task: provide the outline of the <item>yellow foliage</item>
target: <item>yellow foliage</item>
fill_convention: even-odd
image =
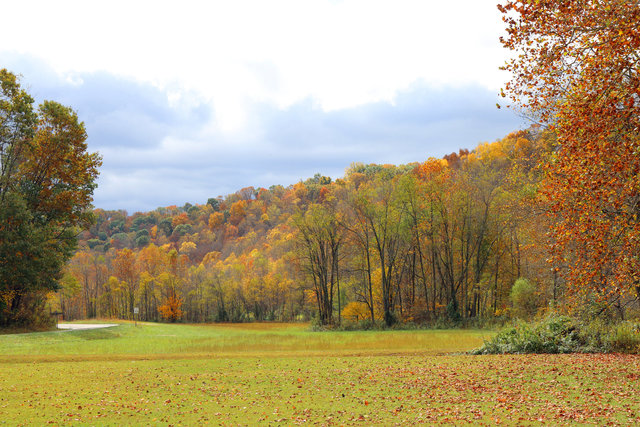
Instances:
[[[205,256],[202,261],[202,265],[212,265],[219,260],[221,253],[217,251],[211,251],[213,252],[208,252]]]
[[[311,305],[311,306],[315,305],[317,301],[315,292],[312,290],[308,289],[304,291],[304,297],[305,295],[304,301],[305,305]]]
[[[195,251],[197,247],[195,243],[190,241],[183,242],[180,248],[180,253],[188,255]]]
[[[224,216],[223,214],[219,212],[214,212],[216,213],[213,213],[209,216],[208,225],[211,230],[213,230],[217,228],[223,224],[224,220]]]
[[[359,321],[367,319],[370,319],[370,312],[369,308],[366,303],[360,302],[351,302],[345,306],[341,313],[343,318],[354,321]]]

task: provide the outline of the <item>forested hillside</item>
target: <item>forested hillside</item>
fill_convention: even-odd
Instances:
[[[63,289],[51,303],[59,306],[67,319],[96,317],[133,318],[137,306],[140,320],[181,320],[190,322],[315,319],[322,324],[351,321],[417,322],[499,317],[511,314],[532,315],[540,307],[563,303],[563,285],[557,272],[561,266],[547,262],[545,204],[538,195],[545,164],[556,148],[554,134],[533,128],[508,135],[501,140],[420,163],[397,166],[353,164],[337,181],[318,175],[288,187],[244,188],[225,197],[211,198],[204,204],[163,207],[147,213],[95,210],[96,224],[80,235],[80,247],[70,263],[62,281]],[[520,295],[512,295],[513,284],[521,277],[519,289]]]

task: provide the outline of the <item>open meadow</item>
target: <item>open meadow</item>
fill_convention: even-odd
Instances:
[[[492,332],[472,330],[372,331],[346,332],[310,332],[307,325],[289,324],[195,325],[137,324],[124,323],[114,328],[11,335],[0,335],[0,424],[17,425],[65,424],[100,425],[147,424],[200,425],[304,424],[337,425],[351,424],[382,425],[426,423],[479,424],[579,423],[626,425],[640,423],[640,397],[637,392],[640,378],[640,357],[625,355],[529,355],[471,356],[461,353],[479,346]]]

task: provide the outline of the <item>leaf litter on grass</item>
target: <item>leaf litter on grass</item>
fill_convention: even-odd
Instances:
[[[108,423],[254,424],[259,422],[290,424],[309,422],[330,425],[364,422],[375,425],[429,423],[515,424],[544,422],[555,423],[635,424],[640,422],[640,402],[637,392],[637,373],[640,367],[640,358],[636,356],[598,355],[518,355],[514,356],[392,356],[260,358],[128,361],[25,364],[4,364],[0,374],[0,415],[6,420],[36,423],[77,421],[83,424]],[[14,369],[21,374],[19,378],[10,374]]]
[[[508,355],[490,356],[436,355],[452,351],[465,351],[477,345],[487,331],[436,331],[338,332],[312,333],[298,326],[264,325],[245,328],[241,326],[145,325],[137,328],[125,324],[118,334],[85,336],[79,331],[67,335],[43,334],[35,337],[0,340],[0,349],[5,356],[0,357],[0,419],[13,424],[176,424],[191,425],[214,424],[231,425],[258,424],[290,425],[309,423],[324,425],[459,424],[470,423],[476,425],[547,423],[640,424],[640,402],[637,395],[640,360],[639,356],[595,355]],[[217,339],[225,352],[202,352],[203,346],[214,345]],[[318,348],[330,341],[331,348]]]

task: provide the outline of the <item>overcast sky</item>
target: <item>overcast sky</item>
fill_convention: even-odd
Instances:
[[[106,209],[126,209],[131,213],[174,204],[205,203],[207,198],[231,193],[245,186],[266,187],[276,184],[289,185],[318,173],[339,178],[352,162],[399,164],[424,160],[496,139],[527,125],[510,110],[496,108],[497,92],[509,76],[498,70],[508,56],[497,40],[504,30],[494,0],[464,0],[451,3],[436,1],[239,0],[229,1],[20,1],[3,3],[0,31],[0,67],[22,75],[22,83],[37,100],[52,99],[74,108],[88,129],[90,150],[100,152],[104,160],[93,205]]]

